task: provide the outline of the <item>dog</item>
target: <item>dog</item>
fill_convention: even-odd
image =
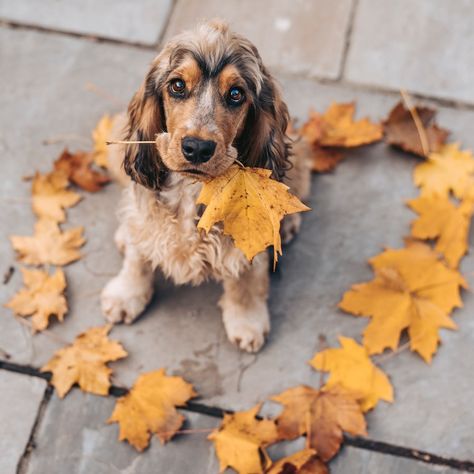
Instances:
[[[143,83],[132,99],[128,108],[125,137],[127,141],[157,141],[149,144],[130,143],[110,154],[111,170],[121,164],[129,182],[125,189],[119,211],[120,224],[115,236],[115,242],[124,255],[123,266],[118,275],[108,282],[101,294],[101,306],[106,319],[113,323],[131,323],[143,312],[153,295],[155,269],[160,268],[164,275],[176,283],[197,285],[209,279],[222,282],[224,291],[220,301],[225,329],[229,340],[243,350],[255,353],[261,348],[270,329],[270,319],[267,304],[269,288],[269,252],[261,252],[250,263],[241,251],[234,246],[231,237],[224,235],[220,225],[215,225],[208,234],[196,227],[203,209],[195,204],[204,180],[219,176],[237,161],[247,166],[269,168],[273,178],[285,182],[300,199],[308,197],[310,186],[310,167],[300,143],[293,144],[287,133],[289,114],[277,84],[263,63],[255,46],[247,39],[231,31],[225,21],[213,20],[170,40],[154,60]],[[282,241],[287,244],[299,229],[302,216],[295,214],[286,217],[282,223]]]

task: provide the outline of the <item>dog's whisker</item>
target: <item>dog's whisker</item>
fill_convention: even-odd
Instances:
[[[126,144],[156,144],[156,141],[142,141],[120,140],[116,140],[112,141],[106,141],[106,145]]]

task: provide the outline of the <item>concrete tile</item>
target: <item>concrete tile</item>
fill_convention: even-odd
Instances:
[[[465,102],[474,103],[473,71],[474,67],[474,32],[472,28],[472,21],[474,17],[474,3],[469,0],[455,0],[448,2],[441,0],[423,0],[419,1],[401,0],[395,2],[388,0],[361,0],[358,5],[345,72],[345,77],[351,81],[395,89],[404,88],[417,93]]]
[[[0,473],[5,474],[15,474],[17,465],[27,445],[46,387],[46,382],[40,379],[0,370],[0,423],[2,427],[2,435],[0,439]]]
[[[419,462],[414,460],[351,447],[345,446],[330,465],[332,474],[381,474],[401,474],[460,474],[463,472],[452,468],[431,464]]]
[[[132,2],[125,0],[102,0],[98,2],[93,0],[70,1],[52,0],[43,0],[40,7],[34,0],[17,0],[13,2],[8,0],[0,0],[0,19],[62,31],[151,45],[157,42],[164,27],[172,5],[172,0],[136,0]]]
[[[178,0],[166,31],[166,38],[196,25],[197,21],[218,17],[229,21],[235,31],[247,37],[254,42],[267,65],[272,68],[297,73],[306,73],[312,76],[331,78],[338,77],[353,0],[342,0],[335,2],[328,0],[284,0],[276,2],[269,0],[256,2],[248,0],[229,0],[225,2],[218,0],[205,0],[198,2],[191,0]]]
[[[165,445],[161,445],[157,438],[153,437],[149,448],[141,454],[127,443],[118,441],[118,424],[105,424],[112,412],[115,402],[113,397],[104,398],[82,393],[78,390],[74,390],[63,401],[54,396],[49,402],[36,438],[36,446],[31,455],[28,467],[25,474],[62,474],[66,472],[72,474],[116,474],[140,474],[157,473],[178,474],[186,473],[207,474],[219,471],[212,444],[207,438],[208,432],[199,432],[179,435]],[[185,412],[186,420],[184,429],[199,430],[210,430],[219,425],[220,420],[193,413]]]

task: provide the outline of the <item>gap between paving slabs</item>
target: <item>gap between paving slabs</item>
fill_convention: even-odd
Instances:
[[[463,471],[470,472],[474,472],[474,462],[459,460],[452,458],[448,458],[427,452],[382,442],[365,438],[348,436],[344,434],[344,444],[358,448],[419,461],[429,464],[451,467]],[[21,374],[40,378],[49,382],[51,378],[51,373],[41,372],[34,367],[17,364],[2,360],[0,360],[0,369]],[[226,414],[231,414],[235,412],[229,410],[225,410],[219,407],[205,405],[196,402],[188,401],[186,406],[179,408],[182,410],[201,414],[220,419]],[[126,395],[129,391],[127,388],[111,385],[109,391],[109,395],[117,398]],[[50,397],[53,392],[53,387],[48,387],[45,393],[45,397]],[[77,386],[73,386],[73,390],[80,390]],[[34,439],[34,428],[30,439]],[[263,419],[260,415],[256,419]]]

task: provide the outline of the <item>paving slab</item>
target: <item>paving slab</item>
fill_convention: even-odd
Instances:
[[[98,2],[93,0],[74,0],[70,1],[52,0],[42,0],[40,4],[34,0],[0,0],[0,19],[27,25],[80,34],[150,45],[156,44],[166,23],[172,6],[172,0],[136,0],[132,2],[125,0],[102,0]]]
[[[28,443],[46,387],[46,382],[40,379],[0,370],[0,422],[3,434],[0,438],[0,473],[5,474],[16,474],[17,465]]]
[[[401,0],[395,2],[388,0],[361,0],[357,7],[345,72],[345,77],[351,81],[395,89],[403,88],[422,94],[465,102],[474,103],[474,90],[472,72],[474,68],[474,31],[472,27],[474,16],[474,3],[470,0],[455,0],[448,2],[441,0],[425,0],[421,1]]]
[[[331,474],[399,474],[460,474],[465,471],[458,470],[448,467],[420,462],[410,459],[384,454],[377,452],[345,446],[334,460],[330,464]]]
[[[177,0],[165,34],[165,40],[183,30],[195,26],[197,21],[207,20],[216,17],[221,18],[229,22],[234,29],[254,42],[266,64],[272,68],[297,73],[302,73],[325,78],[337,78],[339,75],[352,6],[354,0],[340,0],[336,2],[329,0],[282,0],[277,2],[270,0],[256,2],[249,0],[228,0],[224,2],[217,0],[205,0],[197,2],[192,0]]]
[[[310,204],[314,210],[305,215],[301,235],[287,248],[276,273],[272,275],[271,308],[273,327],[267,346],[257,356],[241,353],[227,342],[216,303],[220,295],[220,287],[210,284],[196,288],[176,287],[158,278],[157,294],[150,308],[134,325],[114,327],[112,336],[122,341],[130,354],[128,358],[112,365],[115,371],[114,383],[130,386],[139,372],[166,366],[170,372],[182,375],[195,385],[204,402],[234,409],[246,409],[264,398],[299,383],[316,384],[319,376],[306,364],[317,348],[318,335],[323,332],[332,346],[340,335],[358,338],[366,321],[341,314],[335,307],[344,291],[352,284],[372,277],[365,260],[380,251],[383,245],[400,246],[413,214],[403,206],[403,200],[417,195],[410,177],[415,160],[380,144],[355,151],[331,174],[314,177]],[[10,204],[5,209],[5,224],[0,230],[0,248],[8,263],[15,261],[7,240],[8,233],[30,234],[33,220],[28,204],[28,186],[20,184],[22,175],[31,174],[36,167],[46,170],[62,146],[42,147],[42,139],[72,133],[87,137],[96,120],[112,106],[84,89],[85,82],[94,82],[125,102],[139,83],[152,56],[134,49],[51,35],[0,29],[1,44],[15,45],[1,50],[6,87],[0,96],[3,111],[0,127],[4,159],[0,163],[2,176],[8,176],[0,197]],[[442,331],[443,345],[430,368],[408,352],[383,362],[383,368],[390,375],[396,391],[396,404],[382,404],[368,416],[370,437],[459,459],[474,459],[472,436],[474,416],[468,394],[473,390],[469,364],[474,355],[473,294],[464,293],[465,308],[455,313],[459,332]],[[111,240],[116,225],[112,213],[120,192],[114,184],[95,196],[89,196],[71,212],[67,226],[85,225],[89,240],[84,259],[68,267],[70,313],[63,324],[52,324],[51,333],[32,336],[2,308],[0,348],[11,354],[12,360],[40,367],[50,358],[54,350],[90,326],[103,324],[97,297],[106,280],[118,270],[121,262]],[[368,114],[375,119],[384,117],[398,97],[394,94],[373,93],[281,75],[282,84],[292,114],[303,120],[310,105],[322,110],[333,100],[358,100],[360,116]],[[440,123],[456,131],[454,138],[474,147],[471,129],[474,112],[441,108]],[[21,285],[17,271],[10,284],[0,287],[2,302]],[[472,256],[463,261],[463,269],[472,287],[474,271]],[[36,67],[38,74],[26,74]]]

